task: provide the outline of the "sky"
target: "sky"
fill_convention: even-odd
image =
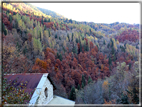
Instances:
[[[82,21],[98,23],[106,23],[108,24],[116,22],[124,23],[135,24],[140,24],[140,4],[138,3],[31,3],[32,5],[46,9],[56,12],[60,14],[69,19],[75,20],[78,21]]]

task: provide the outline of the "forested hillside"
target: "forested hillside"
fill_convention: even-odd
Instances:
[[[134,25],[123,23],[119,23],[105,24],[89,22],[79,22],[66,18],[51,11],[45,9],[37,8],[29,4],[25,3],[3,3],[2,6],[2,41],[3,45],[2,54],[3,62],[2,69],[4,74],[11,73],[49,73],[55,84],[57,88],[54,93],[55,94],[76,101],[77,104],[113,104],[111,103],[120,104],[139,104],[139,50],[140,46],[139,41],[139,25]],[[5,97],[3,101],[8,101]]]

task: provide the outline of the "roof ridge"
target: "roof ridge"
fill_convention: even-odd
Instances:
[[[14,75],[23,74],[27,75],[34,74],[49,74],[47,73],[13,73],[11,74],[2,74],[5,75]]]

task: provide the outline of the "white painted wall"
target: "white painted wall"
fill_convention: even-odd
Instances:
[[[41,90],[41,93],[39,97],[37,105],[38,104],[48,104],[53,98],[53,86],[47,78]],[[46,98],[44,91],[47,86],[48,92],[48,97]]]

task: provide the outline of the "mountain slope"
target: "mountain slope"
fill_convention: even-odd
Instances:
[[[114,81],[117,87],[119,85],[125,86],[126,82],[131,88],[126,87],[120,88],[116,92],[118,102],[115,103],[121,103],[122,95],[125,90],[128,90],[132,92],[132,87],[134,87],[129,84],[136,82],[137,84],[137,79],[128,78],[131,73],[137,75],[138,69],[138,58],[139,48],[137,47],[139,38],[137,37],[137,41],[132,45],[127,42],[129,37],[123,34],[130,34],[133,38],[132,34],[139,34],[137,26],[133,25],[116,23],[112,24],[101,24],[82,22],[77,22],[77,21],[65,18],[61,19],[61,18],[55,15],[51,16],[46,14],[51,14],[52,12],[45,14],[37,8],[28,4],[22,3],[4,3],[3,6],[2,16],[3,18],[2,22],[3,58],[3,69],[2,67],[4,73],[50,73],[52,78],[54,82],[57,87],[55,94],[64,97],[75,100],[72,90],[76,92],[86,89],[85,87],[92,81],[96,82],[101,79],[101,84],[105,78],[115,78],[111,80],[119,79],[118,81]],[[109,98],[107,95],[107,89],[104,94],[100,94],[99,96],[109,102]],[[122,37],[118,38],[113,38],[120,33],[125,30],[129,31],[122,33]],[[134,102],[133,97],[129,97],[130,103]],[[110,89],[112,97],[115,91]],[[76,102],[80,103],[85,102],[80,99]],[[111,81],[105,83],[106,87],[111,82]],[[122,75],[122,76],[117,77],[117,74]],[[138,92],[138,87],[134,85]],[[98,90],[98,93],[101,93],[101,90]],[[102,86],[101,89],[106,90]],[[103,99],[100,103],[104,103]],[[130,33],[129,29],[133,30]],[[89,91],[92,93],[94,91]],[[123,41],[120,40],[123,39]]]
[[[44,8],[37,7],[37,9],[38,9],[45,14],[48,15],[52,16],[54,18],[59,18],[63,19],[65,17],[57,13],[47,9],[42,9]]]

